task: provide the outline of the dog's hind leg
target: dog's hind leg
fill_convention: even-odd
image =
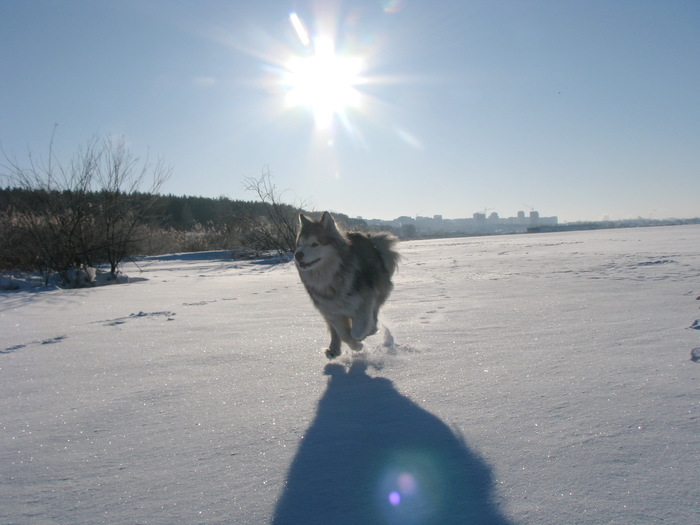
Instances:
[[[376,304],[374,309],[373,312],[373,328],[371,332],[370,331],[370,335],[374,335],[375,334],[379,331],[378,326],[379,325],[378,320],[378,315],[380,304]]]
[[[376,298],[371,302],[372,306],[372,323],[368,335],[373,335],[377,333],[379,324],[378,319],[378,314],[381,307],[388,297],[393,287],[392,283],[389,281],[379,288],[379,292]]]
[[[351,335],[353,339],[361,340],[377,332],[377,320],[378,304],[375,298],[370,298],[361,308],[352,319]]]

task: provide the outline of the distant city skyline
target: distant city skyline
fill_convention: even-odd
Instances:
[[[459,218],[453,219],[445,218],[441,215],[435,215],[431,217],[418,216],[414,217],[406,216],[401,216],[392,220],[370,219],[359,218],[365,221],[368,225],[384,227],[388,226],[397,231],[412,229],[418,234],[447,234],[506,233],[513,233],[529,231],[535,231],[543,227],[554,227],[558,225],[558,220],[557,216],[547,217],[541,217],[538,211],[532,210],[527,214],[521,210],[514,216],[501,218],[497,212],[492,211],[487,217],[486,213],[477,212],[473,213],[471,218]]]
[[[65,163],[94,135],[122,138],[137,157],[163,158],[174,173],[161,190],[166,193],[251,200],[244,181],[268,168],[290,200],[307,202],[315,208],[384,219],[404,215],[470,217],[473,210],[544,210],[566,222],[607,219],[693,217],[700,214],[696,189],[700,174],[700,60],[700,2],[695,0],[558,2],[553,0],[498,2],[487,0],[418,2],[414,0],[287,0],[176,2],[165,0],[0,1],[0,149],[24,164],[28,148],[36,158],[48,151],[56,123],[52,153]]]
[[[402,216],[389,220],[358,218],[370,226],[390,229],[403,237],[435,237],[457,235],[478,235],[528,233],[631,227],[641,227],[667,225],[696,224],[700,223],[700,217],[684,218],[651,219],[642,217],[618,220],[558,222],[558,216],[542,217],[536,210],[532,210],[527,214],[521,210],[514,216],[502,218],[494,211],[488,217],[483,213],[477,212],[470,218],[447,219],[438,214],[432,217],[415,216],[417,217]]]
[[[482,210],[478,210],[470,214],[464,214],[463,216],[449,217],[442,214],[426,215],[411,215],[403,214],[393,218],[366,217],[359,215],[354,215],[343,210],[337,210],[337,212],[343,213],[351,217],[356,217],[363,220],[389,222],[403,217],[414,218],[426,218],[433,219],[438,217],[444,220],[451,220],[474,219],[477,214],[482,214],[487,219],[494,218],[503,220],[506,217],[501,217],[501,212],[487,207],[488,212],[486,213]],[[583,222],[597,222],[635,220],[644,220],[655,221],[653,220],[695,219],[700,218],[700,208],[695,215],[685,216],[654,217],[650,216],[635,216],[620,218],[615,218],[610,216],[606,216],[596,219],[572,220],[561,220],[558,215],[551,215],[551,217],[556,218],[558,224],[563,224]],[[516,213],[507,217],[509,219],[518,218],[522,213],[525,220],[533,212],[542,218],[540,211],[530,208],[525,209],[518,209]]]

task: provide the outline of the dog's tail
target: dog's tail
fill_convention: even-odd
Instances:
[[[396,270],[401,256],[394,246],[399,242],[396,236],[386,232],[374,234],[371,237],[372,242],[379,253],[383,263],[390,276],[393,275]]]

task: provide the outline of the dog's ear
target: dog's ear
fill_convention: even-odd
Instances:
[[[326,229],[331,230],[336,230],[336,224],[333,218],[329,212],[324,211],[320,220],[320,224]]]
[[[310,224],[312,221],[302,213],[300,213],[299,216],[299,221],[300,225],[302,228],[308,224]]]

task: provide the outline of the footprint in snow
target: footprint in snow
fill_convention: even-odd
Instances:
[[[8,354],[26,347],[28,345],[24,344],[20,344],[12,346],[11,346],[4,349],[5,350],[0,350],[0,354]]]
[[[8,347],[3,350],[0,350],[0,354],[8,354],[21,349],[25,348],[30,345],[46,345],[58,343],[66,339],[67,337],[66,335],[62,335],[40,341],[33,341],[29,343],[25,344],[20,344]]]
[[[41,341],[40,344],[44,345],[53,344],[57,343],[67,338],[67,336],[63,335]]]
[[[691,351],[691,360],[694,362],[700,362],[700,347],[697,347],[692,350]]]
[[[175,312],[168,311],[152,312],[146,312],[140,311],[137,313],[132,313],[128,316],[102,321],[96,321],[96,323],[104,323],[105,326],[116,326],[124,324],[130,320],[140,318],[157,318],[166,317],[167,321],[171,321],[174,320]]]
[[[166,316],[168,321],[173,320],[174,312],[167,311],[153,312],[145,312],[141,311],[137,314],[131,313],[128,318],[154,317],[161,317]]]

